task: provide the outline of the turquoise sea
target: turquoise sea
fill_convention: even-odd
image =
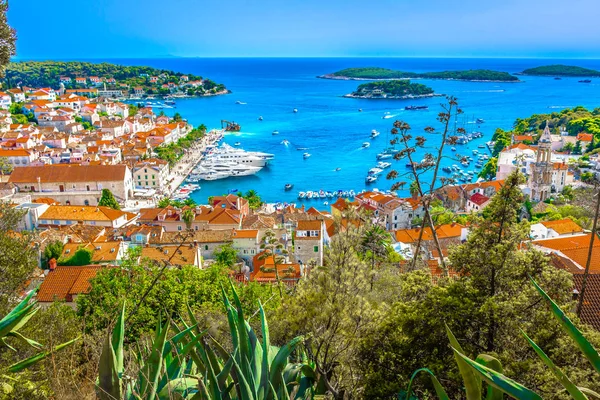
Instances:
[[[219,128],[222,119],[238,122],[242,127],[241,133],[228,135],[225,141],[231,144],[239,141],[244,149],[275,153],[275,160],[257,175],[201,183],[201,190],[192,195],[197,202],[205,202],[208,196],[225,194],[229,191],[255,189],[267,202],[297,202],[297,191],[316,190],[361,190],[365,188],[389,189],[392,183],[383,176],[375,183],[367,186],[365,180],[366,172],[376,164],[376,154],[387,145],[386,137],[395,119],[407,121],[413,129],[413,136],[421,135],[427,125],[437,126],[436,118],[442,98],[414,100],[361,100],[340,97],[350,92],[361,82],[317,79],[316,76],[349,67],[376,66],[416,72],[486,68],[514,73],[529,67],[558,63],[600,69],[600,60],[495,59],[355,58],[168,58],[164,59],[106,60],[127,65],[146,65],[197,74],[225,84],[233,92],[225,96],[179,100],[175,109],[165,110],[169,115],[177,111],[193,125],[204,124],[211,128]],[[481,131],[485,136],[464,146],[456,146],[459,154],[472,155],[472,150],[488,140],[497,126],[508,130],[516,118],[538,113],[547,113],[579,105],[594,108],[600,106],[600,79],[594,79],[588,84],[579,83],[577,78],[521,77],[523,83],[487,83],[432,80],[418,80],[440,93],[456,96],[465,114],[457,120],[469,131]],[[416,154],[415,159],[420,160],[425,152],[439,145],[439,136],[428,136],[428,149]],[[403,111],[405,105],[429,105],[427,111]],[[445,165],[458,164],[452,157],[456,155],[447,148]],[[394,166],[399,172],[406,173],[405,162],[397,162]],[[378,138],[370,140],[369,135],[374,128],[382,133]],[[312,156],[305,160],[299,147],[308,149]],[[304,200],[305,204],[322,205],[323,200]],[[466,123],[477,118],[486,120],[480,125]],[[286,183],[294,184],[294,189],[288,192],[283,189]],[[371,142],[370,149],[361,149],[362,142]],[[390,119],[382,119],[385,112],[396,116]],[[287,146],[281,143],[285,138],[291,143]],[[280,135],[272,135],[273,130],[278,130]],[[236,101],[247,103],[240,106]]]

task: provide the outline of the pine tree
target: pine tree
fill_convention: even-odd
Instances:
[[[119,204],[112,193],[109,189],[102,189],[102,195],[98,204],[99,206],[103,206],[111,208],[116,210],[120,210],[120,206]]]

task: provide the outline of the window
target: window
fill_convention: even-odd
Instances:
[[[154,180],[152,183],[153,186],[156,186],[156,182]]]
[[[155,175],[152,175],[152,179],[155,179]]]
[[[84,200],[84,204],[85,206],[89,206],[89,201],[88,200]]]
[[[318,252],[319,250],[319,246],[314,246],[314,252]]]
[[[197,224],[195,227],[196,232],[197,231],[199,230],[199,226]]]
[[[255,254],[255,250],[253,248],[251,251],[251,254]]]
[[[208,245],[205,245],[205,250],[208,250]]]
[[[247,250],[243,250],[243,254],[247,254],[249,252]]]
[[[147,180],[148,179],[148,175],[145,175],[145,179]]]
[[[178,225],[178,231],[182,231],[182,226],[180,225]]]
[[[142,182],[140,181],[138,181],[138,185],[141,186],[142,186]]]
[[[396,214],[394,217],[394,221],[397,221],[398,217]]]
[[[55,225],[59,225],[60,223],[60,221],[58,220],[53,220],[53,224]]]

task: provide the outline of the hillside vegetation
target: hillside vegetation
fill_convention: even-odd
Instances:
[[[576,66],[572,66],[562,65],[556,64],[558,65],[553,65],[543,66],[532,68],[524,70],[521,74],[525,75],[544,76],[562,76],[583,77],[587,77],[600,76],[600,71],[585,68]]]
[[[512,75],[506,72],[495,71],[482,69],[473,70],[430,72],[422,73],[408,72],[376,67],[366,67],[362,68],[349,68],[326,75],[321,76],[322,78],[337,79],[412,79],[416,78],[431,79],[457,80],[470,81],[499,81],[514,82],[519,81],[518,77]]]
[[[409,98],[429,96],[434,95],[434,90],[426,85],[411,82],[407,80],[392,80],[390,81],[379,81],[362,84],[357,87],[356,91],[346,96],[350,97],[373,98]]]

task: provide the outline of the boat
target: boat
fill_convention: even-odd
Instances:
[[[446,166],[442,168],[443,171],[448,173],[452,172],[452,169],[450,167]]]
[[[389,162],[385,162],[381,161],[377,163],[377,168],[385,169],[390,167],[392,164]]]
[[[377,180],[377,176],[372,175],[368,175],[365,180],[365,181],[367,184],[375,182]]]
[[[379,160],[388,159],[393,157],[393,155],[389,153],[380,153],[375,157]]]
[[[239,146],[242,144],[240,142],[236,142],[235,141],[234,146]]]
[[[338,172],[342,169],[339,167],[334,170],[337,172]]]
[[[563,78],[559,77],[555,77],[554,80],[560,80]]]
[[[298,198],[301,199],[305,198],[306,197],[306,193],[301,191],[301,192],[298,193]]]
[[[362,112],[363,111],[361,107],[360,109],[357,110],[360,112]]]
[[[306,152],[306,153],[303,154],[303,158],[306,159],[310,157],[311,155],[311,154]]]
[[[456,150],[456,148],[455,147],[451,147],[451,151],[455,152]]]
[[[410,111],[417,110],[427,110],[428,108],[428,106],[424,105],[420,106],[416,106],[410,105],[411,106],[407,106],[403,109]]]
[[[383,172],[383,169],[378,168],[374,167],[376,168],[372,168],[368,171],[368,175],[374,175],[376,176],[382,173],[380,172]]]
[[[297,150],[302,151],[310,149],[307,147],[298,147]]]
[[[478,148],[485,149],[486,146],[484,144],[480,144],[479,146],[478,144]]]
[[[274,130],[272,133],[272,135],[278,135],[279,133],[279,131],[278,130]]]
[[[298,111],[298,109],[294,108],[293,111],[295,113],[299,112]]]
[[[285,183],[284,189],[287,191],[291,190],[293,188],[293,184],[287,183],[286,185]]]
[[[485,120],[481,118],[477,118],[476,121],[477,124],[485,123]]]
[[[165,100],[164,103],[168,105],[174,105],[176,104],[175,101],[171,100]]]
[[[259,121],[262,121],[263,119],[262,115],[261,117],[260,115],[258,118]]]
[[[582,83],[589,83],[593,82],[589,79],[583,79],[585,80],[580,80],[577,82]]]
[[[363,148],[366,148],[370,147],[370,143],[368,142],[364,142],[362,145]]]
[[[475,155],[479,154],[479,151],[476,149],[475,149],[471,151],[473,152],[472,153]]]
[[[414,165],[418,163],[414,162],[411,162],[413,163],[408,162],[410,163],[405,164],[405,167],[411,169],[409,168],[414,168]]]
[[[280,143],[286,146],[289,145],[290,142],[287,140],[285,139]]]
[[[355,197],[355,193],[354,190],[350,190],[348,193],[348,196],[351,197]]]
[[[321,189],[319,192],[319,197],[321,198],[325,198],[326,196],[326,195],[325,191]]]
[[[235,102],[235,104],[242,105],[244,105],[248,103],[244,102],[238,100],[238,101]]]
[[[380,134],[381,133],[376,130],[372,130],[371,133],[370,137],[373,139],[380,135]]]

